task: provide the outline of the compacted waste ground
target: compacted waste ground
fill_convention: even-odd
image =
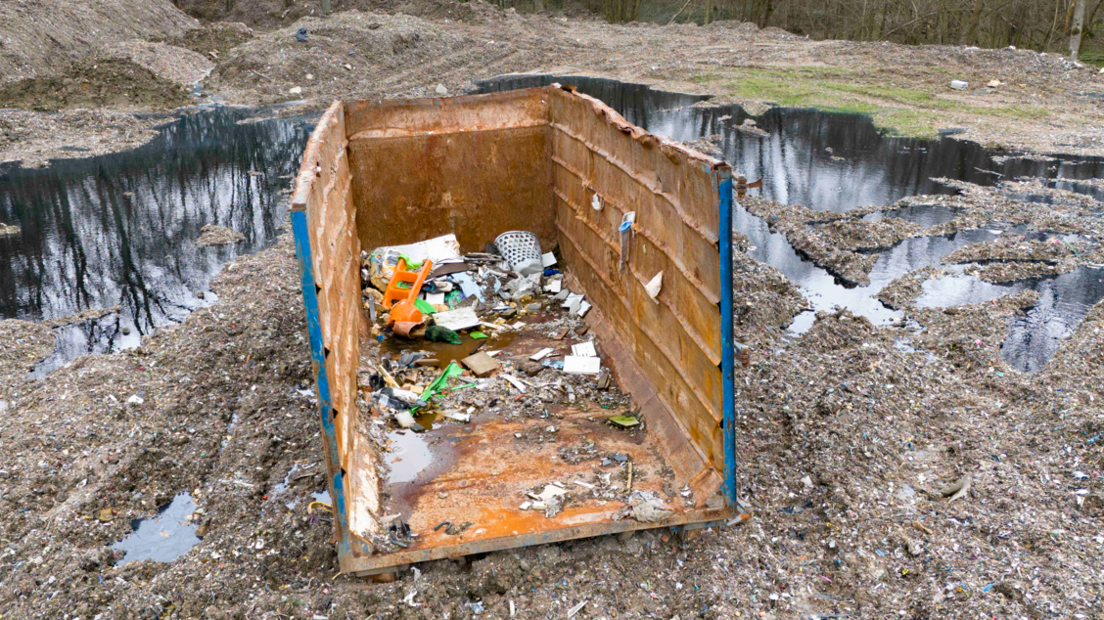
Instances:
[[[962,185],[956,196],[893,197],[841,218],[806,213],[783,199],[743,206],[777,220],[773,240],[797,244],[801,234],[809,259],[825,239],[850,239],[851,275],[877,277],[862,259],[869,245],[915,231],[877,218],[905,212],[927,235],[984,229],[1018,237],[1016,243],[956,247],[951,260],[898,277],[879,293],[900,315],[884,322],[828,306],[813,314],[808,292],[756,254],[766,249],[751,239],[736,251],[737,334],[748,365],[737,368],[740,494],[754,516],[745,524],[684,537],[651,531],[423,564],[392,583],[377,584],[337,574],[329,516],[315,504],[325,486],[297,268],[288,234],[258,254],[237,257],[209,284],[219,302],[196,309],[185,322],[154,331],[134,350],[81,358],[38,381],[26,381],[26,372],[55,347],[49,326],[21,321],[0,321],[0,513],[0,606],[5,617],[166,618],[522,617],[633,618],[779,618],[1094,617],[1101,605],[1104,493],[1099,445],[1104,438],[1104,312],[1099,302],[1083,303],[1083,318],[1059,336],[1033,372],[1023,372],[1001,354],[1008,336],[1028,320],[1045,292],[1022,289],[947,308],[928,303],[940,282],[972,275],[987,284],[1093,268],[1100,237],[1099,206],[1082,202],[1100,183],[1090,177],[1072,193],[1048,180]],[[974,68],[979,76],[1011,62],[1017,75],[1007,101],[1029,103],[1033,79],[1060,86],[1072,74],[1057,59],[1023,51],[973,51],[802,40],[720,26],[709,29],[672,28],[691,40],[766,58],[827,56],[856,65],[922,57]],[[132,519],[155,517],[183,491],[196,505],[188,520],[200,542],[171,562],[124,562],[125,552],[112,547],[132,533]],[[1052,130],[1021,119],[1009,129],[1010,141],[1047,150],[1092,149],[1091,132],[1076,124]],[[670,33],[644,28],[633,73],[678,78],[698,46],[677,46],[678,61],[657,65],[648,50]],[[562,31],[584,35],[586,61],[610,27],[568,22]],[[275,97],[306,78],[296,71],[263,86]],[[529,350],[502,340],[493,349],[513,365]],[[510,48],[496,65],[507,71],[533,51],[511,55]],[[244,49],[234,79],[252,75]],[[602,425],[601,430],[619,439],[639,434]],[[598,473],[628,471],[597,459]],[[412,82],[396,80],[394,92],[410,90]],[[786,331],[801,316],[802,332]],[[639,34],[626,26],[617,37]]]

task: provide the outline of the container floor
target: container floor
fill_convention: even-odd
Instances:
[[[548,417],[507,417],[499,413],[475,414],[469,424],[446,423],[425,433],[393,430],[391,452],[385,457],[392,469],[383,489],[389,500],[388,513],[400,513],[415,535],[407,549],[357,560],[352,572],[371,573],[397,565],[529,545],[641,529],[710,522],[726,517],[727,511],[691,507],[680,492],[690,481],[679,479],[665,461],[654,434],[643,428],[625,430],[614,427],[605,419],[620,412],[581,399],[575,403],[547,405]],[[570,342],[550,340],[537,330],[524,328],[506,339],[497,360],[519,363],[544,347],[554,348],[559,355],[571,352]],[[674,513],[660,523],[641,522],[625,515],[629,461],[632,465],[632,491],[646,491],[667,502],[664,507]],[[566,506],[551,518],[542,510],[521,510],[522,505],[554,481],[568,491]],[[446,348],[436,344],[435,358],[450,357]],[[518,398],[518,391],[511,390],[510,398]]]

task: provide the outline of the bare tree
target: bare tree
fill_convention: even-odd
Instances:
[[[1070,58],[1077,61],[1080,49],[1084,24],[1086,4],[1086,0],[1075,0],[1076,4],[1074,9],[1073,22],[1070,32]]]

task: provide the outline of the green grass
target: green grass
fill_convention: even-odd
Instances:
[[[786,69],[766,69],[756,68],[740,69],[722,74],[713,73],[696,76],[694,81],[719,95],[749,102],[765,102],[788,107],[811,107],[831,111],[866,114],[872,116],[876,125],[888,134],[917,137],[935,137],[938,128],[950,125],[949,114],[972,115],[1023,120],[1039,120],[1048,118],[1049,112],[1042,108],[1030,106],[1000,106],[988,107],[965,105],[954,100],[940,97],[923,87],[906,88],[888,84],[867,82],[871,77],[841,68],[811,66],[800,66]]]

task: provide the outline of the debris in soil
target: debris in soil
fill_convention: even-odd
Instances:
[[[0,237],[12,236],[17,235],[21,231],[21,227],[16,225],[6,224],[0,223]]]
[[[212,71],[215,66],[211,59],[191,50],[162,43],[153,43],[144,41],[132,40],[105,46],[100,53],[103,57],[126,59],[138,66],[148,70],[161,79],[182,86],[192,86],[199,83]]]
[[[202,246],[223,245],[241,242],[245,240],[245,235],[232,229],[212,224],[206,224],[201,229],[201,234],[196,241],[197,245]]]
[[[29,78],[0,84],[0,106],[50,112],[68,108],[85,107],[112,107],[126,109],[161,110],[182,106],[188,101],[187,89],[159,76],[127,59],[114,58],[78,59],[57,75]]]
[[[7,409],[17,397],[23,392],[22,385],[26,379],[26,375],[36,362],[47,356],[55,347],[55,339],[50,329],[45,325],[18,320],[0,320],[0,396],[0,400],[5,402],[3,409]]]
[[[70,158],[76,155],[89,157],[140,146],[158,134],[153,127],[161,121],[151,118],[139,118],[131,114],[100,110],[65,110],[52,114],[42,114],[16,109],[0,109],[0,163],[16,161],[27,167],[42,167],[48,165],[49,159]]]
[[[173,46],[189,49],[206,57],[217,61],[230,50],[252,39],[254,35],[253,29],[240,22],[216,22],[207,24],[202,27],[190,29],[179,36],[164,39],[163,42]]]

